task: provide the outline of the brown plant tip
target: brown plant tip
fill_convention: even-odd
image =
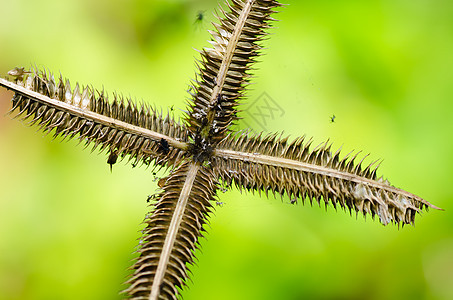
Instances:
[[[135,160],[134,164],[140,162],[148,165],[152,162],[163,166],[172,165],[181,161],[184,147],[188,145],[188,132],[183,125],[179,124],[168,115],[164,117],[153,108],[143,105],[139,107],[130,100],[116,94],[110,103],[104,91],[97,91],[90,87],[81,87],[77,83],[73,90],[68,79],[64,80],[62,76],[56,81],[53,75],[44,71],[34,70],[25,74],[14,83],[1,79],[2,85],[12,89],[16,92],[12,100],[12,107],[11,112],[17,112],[16,117],[22,116],[23,120],[30,119],[30,124],[39,126],[41,130],[47,133],[54,131],[54,137],[60,136],[71,139],[76,137],[87,146],[93,144],[93,151],[98,148],[101,152],[108,149],[110,153],[107,163],[111,166],[116,162],[118,157],[123,158],[129,155],[129,160]]]
[[[203,235],[204,227],[207,222],[207,218],[214,208],[210,202],[214,201],[217,185],[213,180],[213,175],[210,169],[202,168],[192,163],[182,163],[166,180],[162,192],[156,197],[158,200],[154,207],[153,213],[147,216],[145,220],[146,227],[143,232],[143,236],[140,242],[139,256],[133,267],[134,273],[128,282],[130,286],[124,292],[134,299],[150,299],[150,291],[159,295],[159,299],[177,299],[179,289],[185,285],[188,277],[188,264],[193,264],[194,252],[199,246],[199,240]],[[192,182],[188,187],[187,181]],[[168,238],[173,234],[173,238]]]
[[[305,141],[305,137],[299,137],[289,144],[288,139],[272,135],[263,136],[259,134],[250,136],[246,133],[237,133],[229,136],[220,142],[214,153],[213,163],[216,174],[228,186],[234,185],[241,190],[255,191],[282,195],[287,193],[293,205],[299,199],[303,202],[307,199],[314,200],[319,204],[332,205],[335,209],[339,206],[352,212],[371,215],[373,219],[377,214],[382,224],[386,225],[391,222],[398,224],[413,224],[416,213],[420,213],[423,208],[438,208],[425,200],[411,193],[394,187],[382,177],[377,178],[376,174],[379,164],[375,161],[365,167],[361,166],[365,156],[357,163],[355,161],[359,153],[354,154],[350,153],[341,159],[339,150],[332,154],[331,145],[327,142],[323,143],[311,150],[312,140]]]
[[[189,105],[186,122],[189,130],[193,136],[199,135],[203,138],[209,137],[209,142],[215,144],[221,140],[229,130],[230,125],[237,119],[237,112],[236,108],[248,83],[250,76],[249,71],[256,58],[261,53],[259,43],[266,35],[265,29],[269,28],[269,22],[275,20],[270,17],[276,7],[282,6],[276,1],[232,1],[232,4],[228,3],[229,13],[221,9],[222,17],[218,16],[219,23],[213,24],[216,30],[210,32],[212,36],[212,48],[206,48],[201,51],[201,60],[198,65],[198,76],[194,81],[189,89],[193,100]]]

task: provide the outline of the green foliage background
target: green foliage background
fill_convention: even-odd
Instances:
[[[268,129],[296,136],[303,134],[315,137],[315,144],[330,138],[336,148],[342,145],[344,154],[355,148],[371,154],[372,159],[385,158],[380,170],[394,185],[408,190],[443,208],[445,212],[431,211],[418,218],[415,227],[383,226],[369,219],[351,218],[348,213],[310,206],[291,206],[288,198],[268,198],[232,191],[219,195],[225,204],[212,218],[209,232],[202,245],[189,287],[182,292],[187,299],[453,299],[453,220],[452,215],[453,115],[453,2],[445,0],[329,1],[304,1],[288,0],[289,6],[283,9],[260,63],[242,115],[246,119],[237,126],[263,130],[247,113],[247,105],[265,92],[281,106],[286,115],[268,119]],[[91,154],[75,141],[59,142],[4,115],[8,110],[11,93],[1,89],[0,97],[0,299],[116,299],[126,277],[146,210],[146,197],[157,188],[149,169],[133,169],[124,163],[116,164],[111,174],[104,155]],[[28,66],[33,63],[76,81],[148,101],[165,109],[174,104],[176,116],[185,106],[187,84],[195,72],[194,59],[200,56],[192,49],[208,46],[210,23],[217,1],[154,1],[28,0],[12,1],[0,0],[0,75],[17,66]],[[194,24],[197,11],[206,11],[204,22]],[[337,116],[335,124],[328,121],[332,113]]]

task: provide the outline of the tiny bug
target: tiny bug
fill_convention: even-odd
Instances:
[[[196,14],[196,17],[194,23],[196,25],[200,25],[202,24],[204,19],[205,19],[205,12],[207,11],[203,10],[204,11],[199,10]]]
[[[219,93],[217,96],[216,100],[214,105],[217,110],[222,110],[222,103],[224,99],[223,95]]]
[[[223,207],[224,203],[225,202],[216,201],[216,205],[222,207]]]
[[[201,122],[201,126],[205,127],[208,123],[208,119],[205,115],[203,118],[202,116]]]
[[[292,204],[296,204],[297,202],[297,198],[294,198],[290,200],[291,205]]]
[[[163,138],[161,138],[159,146],[159,151],[164,152],[162,153],[166,154],[170,151],[170,147],[167,141]]]
[[[221,103],[223,98],[222,94],[220,93],[219,93],[216,98],[216,103],[217,105]]]
[[[335,122],[336,115],[335,117],[334,113],[330,118],[330,122],[333,123]]]
[[[116,151],[112,151],[109,156],[107,162],[110,166],[110,170],[112,173],[112,166],[117,162],[118,154],[117,155]]]

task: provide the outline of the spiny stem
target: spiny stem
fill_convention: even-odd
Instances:
[[[168,264],[175,240],[180,226],[193,184],[200,166],[199,164],[193,163],[189,165],[188,172],[178,200],[166,235],[159,261],[156,272],[151,289],[149,300],[157,300],[160,293],[160,289]]]

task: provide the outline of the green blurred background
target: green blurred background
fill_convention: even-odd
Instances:
[[[423,197],[446,211],[431,211],[416,219],[416,227],[383,226],[369,219],[351,217],[346,212],[308,206],[291,206],[288,198],[262,198],[233,190],[219,196],[225,204],[212,217],[209,232],[199,252],[197,265],[192,267],[193,277],[182,294],[188,299],[453,299],[453,220],[452,216],[453,120],[453,2],[448,0],[326,1],[287,1],[289,6],[282,9],[271,39],[264,44],[267,49],[259,64],[239,128],[263,129],[246,113],[254,108],[246,106],[265,92],[284,110],[285,115],[267,119],[266,129],[296,135],[314,136],[316,144],[330,137],[335,149],[343,145],[343,154],[357,148],[384,160],[380,170],[393,184]],[[124,163],[116,164],[111,174],[104,155],[92,154],[74,141],[56,141],[4,114],[9,110],[11,93],[0,89],[0,299],[117,299],[125,281],[146,211],[146,198],[156,190],[150,169],[134,169]],[[185,107],[187,85],[195,73],[194,58],[200,58],[195,50],[208,45],[210,22],[218,1],[156,1],[28,0],[12,1],[0,0],[0,75],[17,66],[28,66],[33,63],[76,81],[148,101],[164,109],[174,104],[176,117]],[[194,23],[197,11],[205,11],[206,20]],[[336,123],[329,122],[335,113]]]

